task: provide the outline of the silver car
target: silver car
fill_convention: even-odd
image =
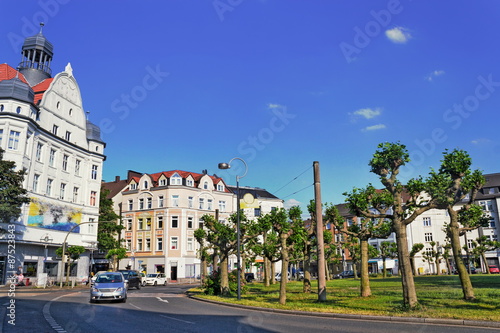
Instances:
[[[115,300],[123,302],[126,302],[127,296],[127,282],[121,272],[106,272],[98,275],[96,280],[90,291],[90,303],[97,302],[103,300]]]

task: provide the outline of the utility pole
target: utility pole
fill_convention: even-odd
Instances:
[[[318,161],[313,161],[314,175],[314,181],[315,201],[316,223],[317,248],[318,264],[318,301],[326,301],[326,276],[325,267],[324,244],[323,229],[322,206],[321,196],[320,179],[320,170]]]

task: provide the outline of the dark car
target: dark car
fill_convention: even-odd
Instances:
[[[118,270],[123,274],[124,278],[128,281],[128,289],[133,288],[140,289],[141,287],[141,275],[138,271],[132,270]]]
[[[254,281],[252,280],[255,280],[255,276],[254,273],[245,273],[245,278],[246,282],[250,283]]]
[[[477,272],[476,268],[474,266],[470,266],[470,274],[476,274]],[[456,268],[453,270],[453,274],[458,274],[458,270]],[[466,269],[468,273],[468,268],[466,265],[465,269],[466,267]]]
[[[338,274],[334,275],[334,278],[337,279],[350,278],[354,278],[355,276],[353,271],[351,270],[347,271],[344,271]]]

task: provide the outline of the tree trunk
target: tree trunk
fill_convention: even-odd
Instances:
[[[360,285],[361,289],[361,297],[366,297],[371,296],[371,291],[368,270],[368,240],[364,239],[360,241],[361,263],[361,281]]]
[[[467,269],[464,264],[462,259],[461,252],[462,249],[460,243],[460,228],[458,222],[458,213],[452,209],[448,209],[450,217],[450,223],[448,227],[450,240],[451,244],[456,267],[461,283],[463,294],[465,300],[471,300],[475,299],[474,291],[472,285]]]
[[[288,251],[286,247],[286,237],[281,236],[281,251],[282,257],[281,274],[280,289],[279,300],[279,304],[284,305],[286,304],[286,289],[288,277]]]
[[[404,305],[410,309],[415,308],[418,304],[418,300],[417,296],[409,257],[408,244],[407,232],[406,227],[401,221],[393,220],[393,225],[396,236],[397,245],[399,266],[401,272],[401,276],[403,292],[403,299]]]
[[[329,281],[330,279],[330,273],[328,261],[325,260],[325,269],[326,277],[326,281]]]
[[[486,272],[487,274],[491,274],[485,253],[486,252],[482,252],[481,255],[483,262],[484,268],[485,266]]]
[[[435,260],[435,263],[436,275],[440,275],[440,268],[439,259],[437,258],[433,259]]]
[[[202,255],[201,258],[200,266],[201,271],[200,273],[201,277],[201,281],[202,285],[206,282],[207,270],[207,260],[206,256]]]
[[[304,270],[303,293],[311,293],[312,287],[311,289],[311,284],[310,263],[310,259],[311,255],[310,250],[310,245],[306,243],[305,247]]]
[[[227,256],[224,256],[224,258],[221,262],[221,264],[219,267],[220,275],[221,291],[221,295],[222,295],[226,296],[230,294],[229,284],[228,273],[228,260]]]
[[[418,275],[416,271],[415,264],[415,259],[416,258],[412,257],[411,256],[410,261],[412,274],[415,276],[416,275]]]
[[[266,257],[264,257],[263,267],[264,269],[264,285],[267,286],[265,287],[270,286],[270,273],[271,269],[270,266],[270,262],[268,258]]]
[[[242,250],[240,257],[240,262],[241,266],[240,273],[240,279],[241,281],[245,281],[246,263],[246,256],[244,252]]]
[[[386,258],[384,256],[383,259],[383,278],[386,278],[387,276],[386,262]]]

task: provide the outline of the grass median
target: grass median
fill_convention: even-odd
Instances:
[[[370,278],[372,297],[360,297],[360,281],[356,279],[344,279],[327,281],[327,302],[317,302],[317,281],[312,281],[312,293],[307,294],[302,292],[303,283],[292,281],[287,284],[287,300],[286,305],[279,305],[279,283],[266,287],[260,282],[249,283],[245,286],[247,290],[238,302],[236,296],[222,297],[205,295],[199,287],[191,290],[197,297],[223,302],[277,309],[334,313],[393,316],[437,318],[472,320],[500,321],[500,275],[483,275],[479,274],[471,276],[476,299],[472,301],[463,301],[463,294],[458,276],[421,276],[415,277],[415,281],[420,308],[410,311],[405,311],[402,302],[402,289],[400,277],[382,278]]]

